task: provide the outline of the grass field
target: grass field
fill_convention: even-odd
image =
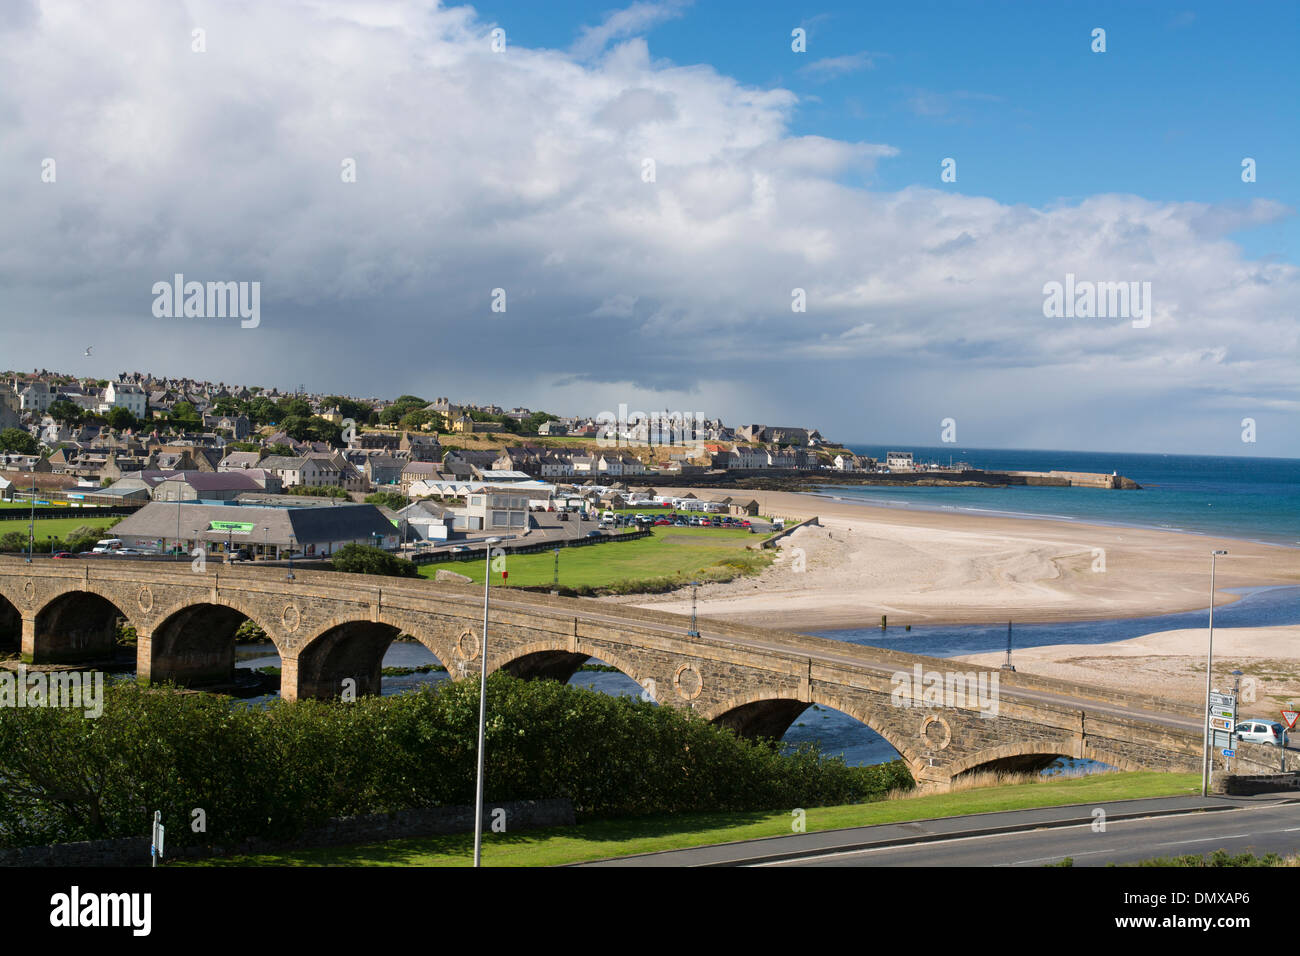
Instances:
[[[791,834],[791,812],[774,812],[690,814],[589,822],[570,827],[484,835],[482,853],[485,866],[545,866]],[[1191,794],[1199,791],[1199,775],[1145,772],[1095,774],[1083,777],[966,790],[954,793],[896,799],[853,805],[806,809],[806,827],[809,832],[978,813],[1137,798]],[[472,861],[472,833],[451,836],[398,840],[353,847],[334,847],[207,860],[192,865],[248,866],[468,866]]]
[[[35,535],[38,545],[49,535],[61,538],[79,527],[104,528],[115,520],[113,517],[92,517],[88,515],[68,518],[37,519],[35,523]],[[28,530],[28,520],[0,520],[0,535],[16,532],[21,532],[25,537]]]
[[[608,587],[617,583],[679,577],[687,581],[701,575],[714,577],[727,572],[733,575],[743,568],[760,568],[766,565],[769,557],[748,550],[745,546],[762,539],[745,531],[716,528],[684,528],[658,527],[653,536],[633,541],[561,549],[559,559],[559,585],[570,588]],[[539,586],[552,584],[556,556],[550,550],[540,553],[507,557],[508,584],[516,586]],[[483,580],[483,561],[452,561],[420,566],[421,576],[432,577],[440,567],[468,576],[480,584]],[[736,562],[736,567],[705,572],[726,561]]]

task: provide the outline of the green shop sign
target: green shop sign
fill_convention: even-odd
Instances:
[[[255,523],[244,522],[222,521],[211,521],[209,527],[210,531],[228,532],[237,533],[251,533],[255,527]]]

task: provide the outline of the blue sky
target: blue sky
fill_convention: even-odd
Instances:
[[[1300,153],[1300,6],[1295,3],[1223,4],[1104,2],[867,2],[796,4],[767,0],[737,5],[705,1],[679,4],[677,12],[646,31],[653,55],[682,64],[707,64],[750,85],[789,88],[803,99],[790,125],[793,133],[894,144],[901,153],[880,164],[869,185],[890,191],[914,184],[936,185],[941,158],[958,159],[958,182],[946,188],[1039,207],[1105,192],[1127,192],[1158,200],[1237,202],[1263,195],[1300,208],[1300,177],[1291,174]],[[584,26],[599,24],[616,7],[602,2],[515,3],[492,0],[475,6],[484,17],[507,28],[511,42],[567,50]],[[1299,231],[1293,221],[1246,230],[1232,236],[1250,255],[1297,261]],[[790,31],[800,25],[808,32],[806,53],[791,52]],[[1246,155],[1257,160],[1257,183],[1242,183],[1240,163]],[[1107,51],[1091,51],[1093,28],[1106,29]],[[844,59],[839,69],[816,70],[817,61]]]
[[[1300,457],[1300,275],[1296,168],[1300,4],[1288,3],[855,3],[695,2],[438,4],[432,0],[121,0],[13,0],[0,6],[0,317],[3,365],[102,376],[132,370],[368,396],[422,395],[586,415],[627,407],[814,428],[839,441],[938,444],[942,421],[955,419],[960,446]],[[223,317],[158,317],[152,287],[180,273],[193,282],[260,282],[261,320],[247,329]],[[1151,290],[1148,314],[1053,315],[1048,289],[1071,280]],[[793,28],[807,30],[807,52],[791,51]],[[1257,182],[1241,181],[1242,158],[1255,159]],[[956,182],[940,180],[943,159],[956,160]],[[1092,52],[1093,29],[1106,30],[1106,52]]]

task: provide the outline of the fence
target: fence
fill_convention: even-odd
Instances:
[[[510,555],[537,553],[562,548],[580,547],[641,539],[653,535],[651,528],[644,530],[594,538],[552,539],[524,546],[509,546],[508,542],[501,543]],[[439,563],[449,561],[459,562],[484,559],[486,547],[479,547],[466,552],[450,553],[451,552],[415,554],[410,560],[418,564]]]
[[[60,507],[50,506],[39,506],[35,508],[35,516],[37,520],[55,518],[79,518],[124,517],[134,514],[139,509],[132,507],[85,506]],[[7,508],[0,508],[0,521],[29,521],[32,516],[32,508]]]

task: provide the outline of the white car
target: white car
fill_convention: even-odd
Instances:
[[[1286,746],[1289,741],[1287,732],[1282,724],[1276,721],[1265,721],[1256,719],[1237,722],[1234,732],[1241,741],[1279,746]]]

